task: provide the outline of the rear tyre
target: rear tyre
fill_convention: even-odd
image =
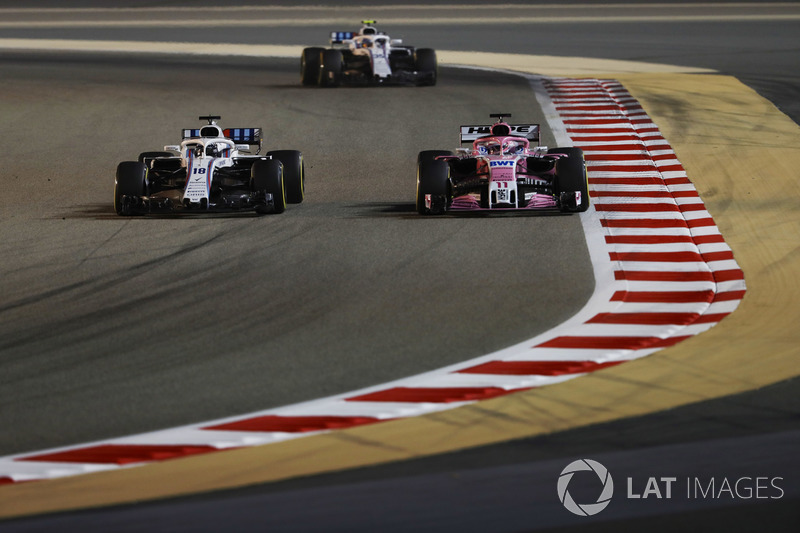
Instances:
[[[316,85],[318,82],[321,55],[324,49],[320,47],[310,47],[304,49],[301,56],[301,80],[302,84],[307,86]]]
[[[425,48],[415,50],[414,57],[415,71],[425,74],[425,79],[418,84],[422,86],[432,86],[436,84],[438,75],[438,66],[436,54],[433,49]]]
[[[304,166],[303,157],[300,151],[292,150],[277,150],[268,152],[267,155],[280,161],[283,166],[283,176],[285,191],[286,202],[292,204],[298,204],[302,202],[304,198]]]
[[[437,215],[445,213],[450,203],[450,171],[449,164],[445,161],[434,159],[438,156],[452,155],[452,152],[436,150],[421,151],[418,156],[417,173],[416,208],[418,213],[424,215]]]
[[[262,214],[272,213],[279,214],[284,212],[286,205],[282,163],[276,159],[268,159],[256,161],[251,168],[251,189],[255,193],[271,194],[273,199],[273,207],[271,208],[267,205],[257,205],[255,209],[257,213]]]
[[[318,74],[318,85],[322,87],[338,87],[341,82],[341,77],[343,60],[341,51],[332,49],[324,49],[320,55],[320,66]]]
[[[568,212],[584,212],[589,208],[590,202],[588,190],[588,182],[585,162],[582,150],[576,147],[550,148],[547,153],[565,154],[569,156],[558,159],[556,163],[555,192],[561,203],[561,211]]]
[[[129,161],[127,162],[121,162],[117,167],[115,179],[114,204],[115,210],[118,215],[127,216],[134,214],[135,203],[143,196],[148,196],[147,170],[144,163],[136,161]]]

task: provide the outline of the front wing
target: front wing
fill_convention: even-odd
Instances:
[[[150,196],[133,196],[123,195],[120,199],[120,215],[137,215],[180,212],[189,213],[216,212],[246,211],[258,209],[268,211],[274,209],[275,202],[272,194],[261,191],[251,192],[241,191],[239,192],[227,192],[213,196],[207,201],[202,201],[196,204],[190,203],[182,203],[179,195],[170,194],[162,195],[158,194]]]

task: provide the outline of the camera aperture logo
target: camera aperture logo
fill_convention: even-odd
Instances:
[[[591,516],[599,513],[608,506],[613,495],[614,486],[612,477],[606,468],[599,462],[589,459],[579,459],[566,466],[559,476],[557,487],[559,499],[566,509],[579,516]],[[602,490],[596,501],[592,503],[576,503],[568,490],[568,486],[575,473],[583,471],[591,471],[595,473],[602,484]]]

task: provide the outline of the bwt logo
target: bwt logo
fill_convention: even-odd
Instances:
[[[566,509],[579,516],[591,516],[597,514],[607,507],[613,495],[613,480],[607,469],[599,462],[589,459],[581,459],[568,464],[560,474],[557,485],[559,499]],[[568,486],[575,473],[583,471],[590,471],[595,473],[602,484],[602,491],[595,502],[582,504],[576,503],[568,490]]]
[[[515,161],[509,160],[493,160],[495,161],[489,161],[490,167],[513,167],[516,163]]]

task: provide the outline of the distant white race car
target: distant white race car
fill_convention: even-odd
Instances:
[[[416,48],[402,45],[402,40],[392,38],[374,28],[375,20],[364,20],[364,25],[358,32],[344,31],[332,31],[330,37],[330,48],[310,47],[303,50],[301,58],[301,80],[304,85],[318,85],[322,87],[336,87],[343,83],[368,85],[391,84],[435,85],[437,80],[438,66],[435,50],[428,48]]]
[[[284,212],[287,203],[301,203],[304,197],[304,164],[301,152],[293,150],[270,151],[265,155],[258,155],[262,146],[261,128],[239,128],[223,129],[217,125],[218,116],[200,116],[209,123],[197,129],[190,128],[182,130],[182,144],[165,146],[164,151],[140,153],[137,161],[126,161],[119,164],[116,171],[114,205],[118,215],[132,215],[176,211],[212,211],[253,210],[260,214]],[[255,147],[255,154],[249,152]]]

